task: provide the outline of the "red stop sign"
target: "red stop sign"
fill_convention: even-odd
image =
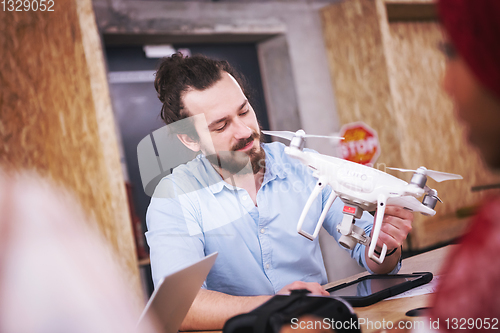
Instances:
[[[340,141],[341,144],[342,158],[351,161],[365,165],[373,165],[380,154],[380,145],[376,131],[371,128],[363,122],[356,122],[354,123],[346,124],[341,128],[340,135],[344,137],[344,140]]]

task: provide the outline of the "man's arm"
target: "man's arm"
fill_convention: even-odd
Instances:
[[[368,246],[366,246],[365,253],[366,262],[370,270],[378,274],[386,274],[392,271],[398,263],[401,253],[401,246],[412,228],[413,214],[412,212],[401,207],[388,205],[385,210],[385,214],[382,223],[381,229],[378,240],[376,251],[380,252],[384,243],[387,245],[387,254],[394,249],[397,249],[392,255],[386,256],[383,263],[379,264],[368,258]]]
[[[259,306],[269,299],[272,296],[234,296],[211,290],[201,289],[200,290],[192,305],[181,326],[180,331],[195,330],[220,330],[228,319],[236,315],[248,312]]]
[[[181,331],[190,330],[220,330],[228,319],[239,314],[246,313],[261,305],[272,297],[268,295],[260,296],[234,296],[201,288],[181,326]],[[277,293],[280,294],[289,294],[291,290],[300,289],[308,289],[314,295],[321,295],[328,296],[329,294],[317,283],[312,283],[297,281],[286,286]]]

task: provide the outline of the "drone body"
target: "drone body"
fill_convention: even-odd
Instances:
[[[340,198],[344,204],[342,222],[337,226],[337,230],[342,234],[338,242],[345,247],[351,249],[358,243],[369,246],[368,256],[377,263],[383,263],[388,247],[384,244],[378,257],[375,250],[385,210],[386,204],[395,205],[427,215],[435,215],[434,206],[439,199],[436,191],[426,186],[427,175],[439,181],[450,179],[461,179],[461,176],[429,170],[423,167],[413,170],[395,169],[405,172],[411,171],[415,173],[410,183],[376,169],[338,158],[311,152],[303,151],[305,137],[309,137],[300,129],[297,133],[289,132],[281,132],[263,131],[264,134],[280,136],[291,140],[290,146],[285,148],[285,153],[297,159],[310,168],[318,181],[305,206],[298,222],[297,229],[298,233],[311,240],[316,239],[328,211],[336,198]],[[327,184],[333,188],[312,235],[302,229],[303,222],[313,202]],[[355,225],[355,219],[360,218],[364,210],[377,212],[371,237],[365,235],[364,230]],[[422,203],[416,199],[426,194]]]

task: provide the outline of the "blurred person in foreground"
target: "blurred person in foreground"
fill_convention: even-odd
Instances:
[[[484,160],[491,169],[498,171],[500,167],[500,0],[439,0],[438,8],[443,28],[449,40],[444,47],[448,58],[443,86],[446,93],[453,99],[457,116],[466,126],[469,141],[478,149]],[[431,315],[433,320],[439,319],[441,330],[453,330],[481,331],[493,328],[493,322],[496,322],[496,330],[500,327],[500,248],[500,197],[496,196],[485,200],[473,221],[468,231],[461,240],[461,245],[450,255],[443,268],[444,277],[433,300]]]
[[[65,190],[55,187],[34,174],[5,174],[0,168],[0,332],[33,333],[88,333],[135,332],[135,327],[141,313],[140,302],[134,298],[134,293],[123,277],[124,276],[110,247],[95,229],[91,227],[88,220],[79,206]],[[142,333],[155,332],[150,324]]]
[[[494,171],[498,172],[500,168],[500,0],[439,0],[437,4],[442,26],[448,41],[442,46],[447,58],[445,75],[442,83],[444,91],[453,99],[457,118],[465,125],[468,139],[479,151],[486,164]],[[413,331],[422,332],[438,331],[445,332],[478,332],[499,330],[500,323],[500,195],[488,197],[482,204],[467,231],[461,239],[460,244],[450,253],[441,270],[442,277],[437,290],[430,303],[431,308],[424,318],[433,321]]]

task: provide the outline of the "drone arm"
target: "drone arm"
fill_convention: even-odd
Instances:
[[[316,238],[319,232],[325,218],[328,212],[334,201],[337,197],[337,194],[332,190],[326,203],[321,214],[314,232],[313,237],[314,238]]]
[[[298,222],[297,229],[298,233],[310,240],[314,240],[317,236],[319,232],[320,228],[328,210],[336,197],[333,190],[320,217],[317,225],[313,234],[312,235],[301,229],[306,216],[315,199],[319,195],[326,184],[323,178],[319,178],[318,182],[312,192],[305,205]]]
[[[376,219],[375,219],[371,237],[371,242],[369,248],[368,254],[369,258],[378,263],[381,264],[383,263],[387,250],[387,245],[383,244],[382,250],[379,257],[376,257],[375,250],[380,232],[383,218],[384,216],[386,206],[387,198],[384,194],[379,194],[377,201],[377,210]]]

